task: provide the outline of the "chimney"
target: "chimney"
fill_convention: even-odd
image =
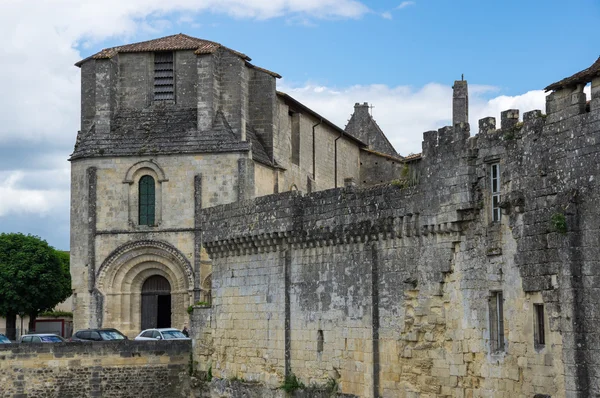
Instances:
[[[468,123],[468,85],[466,80],[462,79],[454,82],[453,91],[453,126],[462,122]]]

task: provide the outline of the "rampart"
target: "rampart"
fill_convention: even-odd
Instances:
[[[494,117],[480,120],[478,134],[472,137],[465,122],[424,134],[422,159],[409,165],[418,180],[400,177],[391,183],[363,189],[352,186],[305,195],[292,192],[202,210],[203,243],[213,261],[213,305],[203,318],[196,358],[218,378],[251,380],[264,388],[275,388],[293,374],[306,384],[335,386],[338,392],[362,397],[515,396],[585,397],[600,393],[600,340],[597,326],[600,316],[599,220],[597,180],[600,174],[600,77],[592,81],[592,98],[588,105],[581,86],[560,89],[547,96],[547,115],[539,111],[526,112],[520,122],[518,110],[504,111],[498,129]],[[541,311],[544,339],[540,340],[534,312]],[[493,191],[492,171],[499,173],[499,190]],[[500,220],[494,219],[494,208],[501,212]]]
[[[0,345],[0,398],[51,397],[70,398],[93,397],[170,397],[189,396],[188,366],[190,362],[191,341],[163,341],[151,342],[122,341],[124,342],[36,344],[20,344]]]

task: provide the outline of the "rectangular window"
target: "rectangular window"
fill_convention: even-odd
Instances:
[[[160,101],[163,100],[174,100],[174,73],[173,52],[158,52],[154,54],[154,100]]]
[[[489,311],[490,333],[490,349],[492,353],[495,353],[504,351],[504,332],[503,309],[503,296],[501,291],[491,292],[489,300]]]
[[[535,347],[542,348],[545,344],[545,338],[544,315],[544,308],[543,304],[534,304],[534,341]]]
[[[501,217],[500,200],[500,165],[497,163],[490,165],[491,187],[491,196],[492,204],[491,208],[492,212],[492,222],[499,222]]]
[[[291,162],[296,165],[300,165],[300,113],[292,111],[289,111],[290,120],[291,124]]]

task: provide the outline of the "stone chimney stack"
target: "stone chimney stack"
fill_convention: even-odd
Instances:
[[[468,123],[468,85],[466,80],[462,79],[454,82],[453,91],[453,126],[462,122]]]

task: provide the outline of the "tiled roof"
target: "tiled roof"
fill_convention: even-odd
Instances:
[[[554,83],[546,87],[544,91],[557,90],[569,86],[580,84],[585,84],[589,82],[596,76],[600,76],[600,56],[591,66],[571,76]]]
[[[406,159],[399,155],[396,156],[380,152],[367,148],[361,148],[361,150],[370,153],[396,161],[401,162],[402,162]]]
[[[418,154],[411,154],[405,157],[404,156],[404,161],[409,161],[416,160],[422,158],[422,154],[420,153],[416,153]]]
[[[93,126],[88,132],[79,134],[71,160],[84,157],[123,156],[165,154],[234,152],[251,150],[248,142],[240,141],[234,133],[221,112],[217,112],[212,127],[205,131],[197,131],[196,109],[174,111],[167,109],[158,116],[156,111],[151,113],[130,111],[118,114],[111,125],[111,131],[101,132]]]
[[[250,125],[246,124],[246,131],[247,139],[252,145],[252,156],[253,160],[266,165],[273,166],[273,163],[267,153],[262,142],[254,130]]]
[[[368,146],[364,142],[350,134],[319,114],[286,93],[277,90],[277,95],[289,104],[296,108],[305,112],[312,115],[315,119],[320,119],[322,123],[341,133],[344,137],[356,142],[360,147],[364,147]]]
[[[152,40],[104,49],[97,53],[75,64],[79,66],[89,59],[105,59],[114,57],[118,53],[146,52],[165,51],[188,50],[195,50],[195,54],[212,54],[220,48],[233,53],[246,61],[251,61],[250,57],[244,54],[231,49],[218,43],[202,39],[196,38],[181,33]]]

